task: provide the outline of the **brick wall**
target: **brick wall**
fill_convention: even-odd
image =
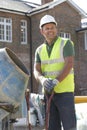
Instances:
[[[54,0],[41,0],[41,3],[42,5],[50,2]]]
[[[76,83],[75,81],[76,85],[76,93],[82,95],[87,95],[87,82],[86,84],[87,77],[86,79],[87,75],[87,70],[86,72],[87,66],[87,50],[85,50],[84,34],[84,33],[85,32],[79,32],[77,33],[78,41],[78,47],[76,51],[76,55],[77,53],[76,58],[76,60],[75,69],[76,67],[75,72],[75,79]]]
[[[28,25],[27,23],[28,28],[27,26],[28,34],[28,36],[30,32],[29,27],[29,18],[24,15],[19,15],[11,13],[7,13],[3,12],[0,11],[0,17],[9,18],[13,19],[12,20],[12,32],[13,30],[12,35],[12,43],[4,42],[0,42],[0,48],[7,47],[9,48],[17,54],[17,55],[22,61],[29,70],[29,35],[28,37],[28,41],[27,39],[28,43],[26,45],[22,45],[21,42],[20,36],[21,32],[20,27],[20,21],[23,20],[27,20]]]

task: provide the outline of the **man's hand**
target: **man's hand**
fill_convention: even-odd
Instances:
[[[46,78],[42,76],[40,79],[40,81],[42,85],[45,89],[47,92],[51,92],[53,89],[59,82],[57,79]]]
[[[45,85],[45,90],[50,93],[50,91],[51,93],[53,89],[57,84],[58,86],[59,81],[56,79],[49,79],[49,83],[46,87]]]
[[[57,79],[53,79],[52,82],[54,86],[58,85],[59,81]]]
[[[41,75],[40,80],[41,83],[44,88],[48,86],[48,88],[51,84],[51,80],[53,80],[49,78],[45,78],[43,75],[42,77]]]

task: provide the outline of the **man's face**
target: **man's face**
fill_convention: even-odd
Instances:
[[[53,23],[49,23],[47,24],[46,24],[42,27],[41,32],[41,33],[45,38],[46,40],[51,42],[51,41],[55,40],[54,39],[57,35],[57,29],[55,24]]]

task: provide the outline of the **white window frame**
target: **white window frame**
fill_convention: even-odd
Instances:
[[[84,32],[84,36],[85,46],[85,50],[87,50],[87,31]]]
[[[6,18],[0,17],[0,41],[7,42],[12,42],[12,19],[10,18]]]
[[[27,44],[27,21],[25,20],[21,20],[21,44]]]
[[[60,37],[66,38],[71,40],[71,34],[69,33],[64,32],[60,32]]]

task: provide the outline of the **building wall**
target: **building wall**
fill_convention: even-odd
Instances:
[[[12,13],[8,13],[7,11],[7,13],[3,12],[0,11],[0,17],[9,18],[13,19],[12,20],[12,43],[5,42],[1,42],[0,40],[0,48],[8,47],[9,48],[15,53],[16,53],[16,54],[22,61],[28,69],[29,71],[29,63],[30,65],[29,60],[29,49],[30,51],[29,44],[29,39],[30,41],[29,37],[30,33],[29,27],[30,29],[29,21],[29,17],[28,17],[24,15],[20,15]],[[21,45],[21,40],[20,33],[21,35],[20,21],[22,20],[26,20],[27,22],[27,27],[28,37],[27,42],[28,40],[27,44],[23,45],[22,43]]]
[[[87,70],[86,72],[87,64],[87,50],[85,50],[85,46],[84,43],[85,45],[84,36],[84,32],[78,32],[77,35],[78,41],[78,45],[76,53],[77,51],[76,60],[75,69],[76,67],[75,71],[76,69],[75,74],[76,88],[76,93],[79,95],[87,95],[87,82],[86,84],[87,77],[86,79],[87,75]]]
[[[41,3],[42,5],[52,1],[54,0],[41,0]]]

